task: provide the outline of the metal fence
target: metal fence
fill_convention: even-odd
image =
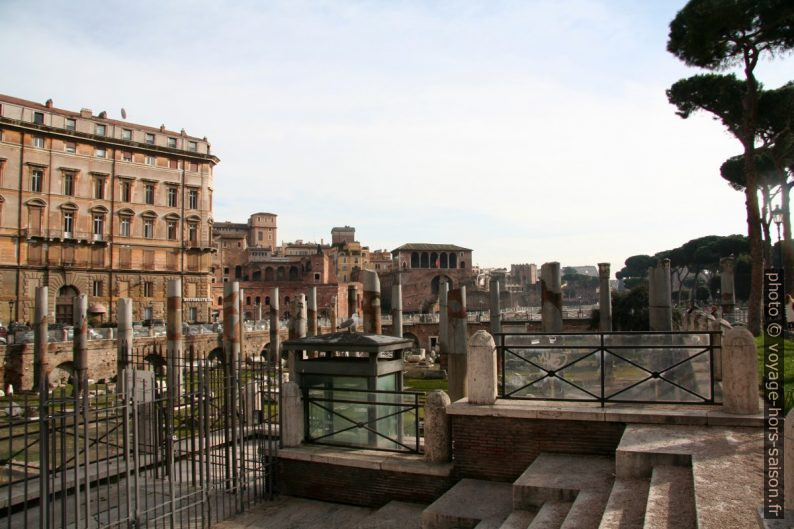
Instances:
[[[501,333],[496,335],[499,366],[500,398],[570,401],[597,401],[603,405],[608,402],[643,403],[710,404],[717,400],[715,384],[715,355],[719,354],[720,346],[715,339],[719,332],[672,332],[638,333],[615,332],[611,333]]]
[[[233,366],[220,355],[212,359],[196,358],[191,350],[173,362],[175,374],[166,378],[166,361],[149,346],[132,350],[126,368],[114,383],[88,386],[86,381],[73,374],[64,385],[34,393],[5,396],[0,403],[0,528],[16,529],[115,528],[205,527],[243,510],[256,501],[269,498],[272,491],[278,439],[278,401],[281,383],[280,364],[238,362]]]
[[[419,453],[420,447],[419,414],[421,393],[416,392],[323,388],[303,388],[305,442],[309,443],[362,448],[387,451]]]

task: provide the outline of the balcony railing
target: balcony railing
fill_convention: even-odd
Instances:
[[[716,344],[713,332],[670,332],[628,333],[617,332],[613,333],[499,333],[495,335],[499,358],[500,398],[539,400],[578,401],[613,402],[655,404],[710,404],[715,402],[715,354],[719,354],[720,346]]]

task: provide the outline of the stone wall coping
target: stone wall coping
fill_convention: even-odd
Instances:
[[[425,462],[422,454],[407,454],[369,450],[315,445],[303,445],[299,447],[279,449],[277,458],[301,461],[336,465],[367,469],[442,477],[447,477],[451,475],[452,463],[434,464]]]
[[[464,398],[449,405],[446,410],[449,416],[474,416],[531,419],[617,422],[645,424],[666,424],[755,427],[759,428],[763,427],[763,414],[738,415],[726,413],[721,405],[661,405],[608,404],[602,408],[598,402],[583,402],[579,403],[552,401],[535,401],[499,399],[494,405],[472,405]]]

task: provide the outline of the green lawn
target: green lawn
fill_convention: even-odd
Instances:
[[[783,379],[784,387],[786,392],[794,392],[794,341],[785,338],[784,343],[783,372]],[[763,335],[756,338],[756,345],[758,356],[758,365],[759,379],[763,381],[764,367]],[[785,399],[786,403],[786,413],[791,408],[794,403],[794,395]]]

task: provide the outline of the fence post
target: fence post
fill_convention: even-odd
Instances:
[[[227,425],[224,429],[227,448],[226,455],[226,476],[230,481],[227,486],[234,491],[237,485],[237,404],[236,400],[237,390],[236,378],[240,348],[239,282],[224,283],[224,319],[223,323],[226,375],[223,386]],[[228,439],[230,433],[231,440]]]
[[[610,263],[598,263],[599,283],[599,332],[612,332],[612,316],[611,295],[609,282],[610,280]]]
[[[39,525],[41,529],[47,529],[49,525],[49,475],[49,463],[48,459],[49,451],[48,443],[49,439],[48,404],[49,391],[48,382],[48,362],[47,353],[48,343],[47,324],[48,302],[48,287],[36,287],[35,294],[35,307],[34,332],[36,367],[36,381],[39,398],[39,441],[40,445],[39,458],[39,502],[46,507],[39,509]],[[6,514],[10,516],[10,512]]]
[[[497,395],[496,351],[494,339],[487,331],[479,330],[469,338],[469,358],[467,374],[468,398],[469,404],[482,405],[491,405],[495,403]]]
[[[424,456],[426,461],[430,463],[444,463],[451,460],[451,445],[450,422],[445,408],[452,402],[448,394],[441,390],[434,390],[428,394],[425,406],[424,431],[425,439],[424,448],[425,452]]]
[[[291,381],[283,384],[282,389],[282,423],[281,436],[283,447],[296,447],[300,445],[304,437],[304,413],[300,387],[296,382]]]
[[[450,341],[449,345],[448,364],[449,396],[454,401],[467,396],[467,364],[468,348],[466,294],[465,285],[459,288],[451,290],[448,295],[447,303],[449,332]]]

